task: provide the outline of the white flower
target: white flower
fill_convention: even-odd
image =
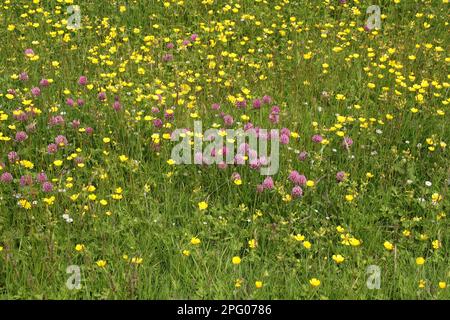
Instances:
[[[73,221],[73,219],[67,214],[63,214],[62,216],[64,220],[68,223],[72,223]]]

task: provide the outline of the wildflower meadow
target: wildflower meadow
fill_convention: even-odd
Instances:
[[[0,299],[440,299],[450,299],[450,152],[449,0],[30,0],[0,0]]]

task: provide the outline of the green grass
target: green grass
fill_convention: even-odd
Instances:
[[[14,177],[12,183],[0,183],[0,298],[5,299],[450,299],[450,289],[438,287],[450,282],[449,186],[450,182],[449,142],[448,1],[339,1],[262,0],[170,1],[125,1],[80,1],[82,29],[68,30],[66,26],[68,1],[0,1],[0,138],[0,175],[9,172]],[[223,171],[214,166],[168,165],[174,143],[162,137],[177,128],[193,128],[193,120],[202,120],[204,131],[215,124],[224,125],[218,111],[211,110],[212,103],[220,103],[222,112],[233,116],[235,129],[243,126],[242,114],[259,128],[287,128],[299,135],[280,147],[280,170],[273,177],[275,188],[257,194],[256,187],[266,178],[247,166],[229,166]],[[302,198],[286,199],[294,184],[287,179],[293,169],[315,182],[313,187],[304,186]],[[381,30],[364,32],[367,6],[377,3],[383,13]],[[81,290],[68,290],[66,267],[77,264],[81,270]],[[381,289],[368,290],[366,268],[374,264],[381,268]],[[70,142],[53,154],[48,154],[47,147],[60,134]],[[54,80],[38,97],[32,97],[30,90],[43,78]],[[54,188],[45,194],[35,176],[43,170]],[[7,160],[10,151],[33,163],[32,168]],[[251,106],[253,99],[272,96],[272,102],[255,111]],[[280,123],[274,124],[268,120],[273,105],[280,106]],[[63,115],[64,125],[49,126],[50,117]],[[348,151],[343,148],[341,133],[355,141]],[[33,186],[20,186],[20,177],[31,174]],[[85,105],[70,107],[65,99],[84,99]],[[18,143],[14,138],[19,131],[27,131],[28,139]],[[174,106],[174,120],[165,120],[162,113]],[[311,139],[314,134],[321,134],[329,143],[317,144]],[[230,178],[233,172],[239,172],[243,185],[236,185]],[[247,109],[237,109],[234,100],[246,98]],[[114,96],[120,96],[121,111],[113,110]],[[337,171],[347,172],[345,182],[336,182]],[[77,84],[80,75],[87,76],[89,87]],[[154,117],[164,120],[162,129],[152,125]],[[341,264],[334,263],[332,256],[339,254],[346,258]],[[196,33],[199,39],[186,46],[182,43]],[[299,151],[308,151],[307,161],[298,160]],[[344,245],[341,238],[347,235],[356,245]],[[97,94],[106,91],[107,102],[99,102]],[[20,72],[27,72],[29,81],[19,81]],[[309,284],[312,277],[321,280],[317,288]],[[33,48],[34,57],[23,55],[26,48]],[[69,124],[77,118],[81,123],[77,130]],[[162,61],[167,52],[174,56],[171,62]],[[209,206],[201,211],[198,204],[204,200]],[[242,258],[239,265],[231,263],[234,256]],[[69,214],[74,222],[66,223],[63,214]],[[75,157],[80,157],[84,167],[76,166]],[[387,240],[394,246],[392,251],[383,246]],[[293,236],[299,233],[306,238],[298,242]],[[426,258],[423,265],[415,264],[418,257]],[[92,136],[83,131],[90,126],[94,130]],[[200,244],[191,244],[193,236],[201,240]],[[257,244],[253,249],[248,244],[253,238]],[[61,166],[54,165],[54,160],[64,160]],[[158,107],[161,113],[153,114],[152,107]],[[97,265],[100,260],[106,261],[104,268]],[[170,41],[176,48],[165,48]]]

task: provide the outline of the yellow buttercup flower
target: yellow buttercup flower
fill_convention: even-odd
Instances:
[[[434,240],[433,242],[432,240],[432,245],[433,249],[437,250],[438,249],[441,247],[441,242],[438,240]]]
[[[293,238],[297,241],[302,241],[306,238],[304,236],[300,234],[295,234],[297,235],[293,235]]]
[[[337,226],[336,229],[339,233],[341,233],[345,232],[345,229],[341,226]]]
[[[309,280],[309,282],[312,287],[316,287],[320,286],[321,282],[321,281],[316,278],[313,278]]]
[[[416,264],[418,265],[422,265],[426,262],[425,258],[421,257],[417,257],[419,258],[416,258]]]
[[[252,249],[256,248],[257,244],[256,240],[254,239],[252,239],[248,241],[248,244],[251,249]]]
[[[333,255],[332,258],[337,264],[339,264],[343,262],[344,262],[345,258],[342,255],[338,254],[337,255]]]
[[[351,246],[356,247],[360,245],[361,243],[361,241],[357,239],[352,237],[352,238],[349,239],[349,242]]]
[[[106,260],[98,260],[96,263],[97,266],[101,268],[104,268],[106,266],[107,262]]]
[[[241,258],[238,256],[234,256],[232,259],[232,263],[235,265],[237,265],[241,263]]]
[[[384,244],[383,243],[385,249],[389,251],[392,251],[394,249],[394,245],[388,241],[385,241]]]
[[[52,196],[48,198],[43,198],[43,202],[48,206],[49,206],[53,205],[56,199],[55,196]]]
[[[421,289],[425,288],[426,284],[426,281],[422,279],[420,279],[419,282],[418,287]]]
[[[304,241],[303,244],[304,248],[309,249],[310,249],[312,245],[311,244],[309,241]]]
[[[432,196],[432,201],[435,202],[439,202],[443,199],[442,195],[441,195],[438,193],[433,193]]]
[[[354,200],[354,196],[350,194],[349,194],[345,196],[345,200],[348,202],[352,202]]]
[[[207,209],[208,207],[208,203],[204,201],[200,202],[198,204],[199,211],[200,210],[202,211]]]
[[[19,206],[21,206],[23,208],[27,210],[31,209],[32,206],[30,202],[25,199],[22,199],[18,201]]]
[[[134,264],[142,264],[143,262],[143,258],[139,257],[134,257],[131,259],[131,263]]]

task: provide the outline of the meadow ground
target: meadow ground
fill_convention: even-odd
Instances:
[[[0,0],[0,279],[0,297],[4,299],[220,299],[450,299],[449,220],[449,81],[449,0],[297,0],[184,0],[148,1]],[[172,158],[172,132],[183,127],[188,140],[202,135],[193,132],[194,121],[202,121],[203,129],[280,129],[279,170],[270,177],[261,175],[262,158],[255,164],[182,165]],[[380,7],[381,28],[373,29],[378,13],[365,13],[370,4]]]

